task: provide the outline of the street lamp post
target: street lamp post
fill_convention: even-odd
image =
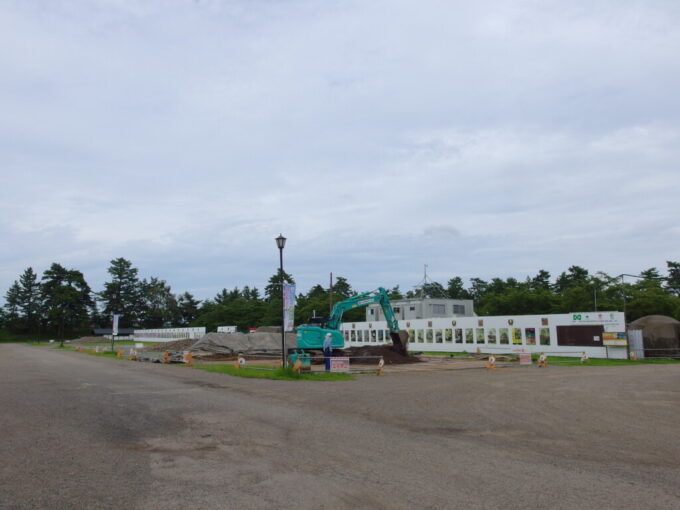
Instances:
[[[284,368],[286,368],[285,343],[285,310],[284,295],[283,250],[287,239],[280,234],[275,240],[280,253],[280,267],[282,308],[281,311],[282,322],[281,333],[282,366]]]

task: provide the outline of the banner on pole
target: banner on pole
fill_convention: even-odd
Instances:
[[[113,315],[112,334],[113,336],[117,336],[118,334],[119,320],[120,316],[119,314],[115,314]]]
[[[294,331],[294,310],[296,302],[295,290],[296,290],[295,284],[288,284],[284,283],[283,291],[284,323],[284,332],[290,332]]]

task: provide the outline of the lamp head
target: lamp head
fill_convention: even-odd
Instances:
[[[283,234],[281,234],[275,239],[276,241],[277,247],[281,250],[283,250],[285,246],[286,240],[286,238],[281,235]]]

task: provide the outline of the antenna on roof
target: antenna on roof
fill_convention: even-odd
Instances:
[[[447,297],[440,285],[430,279],[427,274],[428,264],[424,264],[424,274],[423,278],[414,288],[416,291],[416,295],[419,299],[430,297],[436,297],[445,298]]]

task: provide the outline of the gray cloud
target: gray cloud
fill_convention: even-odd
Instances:
[[[426,262],[433,278],[523,276],[543,268],[557,272],[574,263],[614,273],[634,271],[678,258],[677,162],[680,157],[678,26],[680,10],[676,2],[540,2],[373,2],[109,1],[47,3],[5,2],[0,7],[1,80],[0,85],[0,226],[0,292],[29,264],[42,271],[52,260],[83,269],[94,288],[104,282],[109,259],[122,255],[133,260],[143,274],[161,276],[179,291],[190,290],[205,298],[224,286],[263,285],[279,263],[273,239],[281,231],[290,238],[284,257],[302,289],[326,280],[329,271],[346,276],[358,289],[418,283]]]

